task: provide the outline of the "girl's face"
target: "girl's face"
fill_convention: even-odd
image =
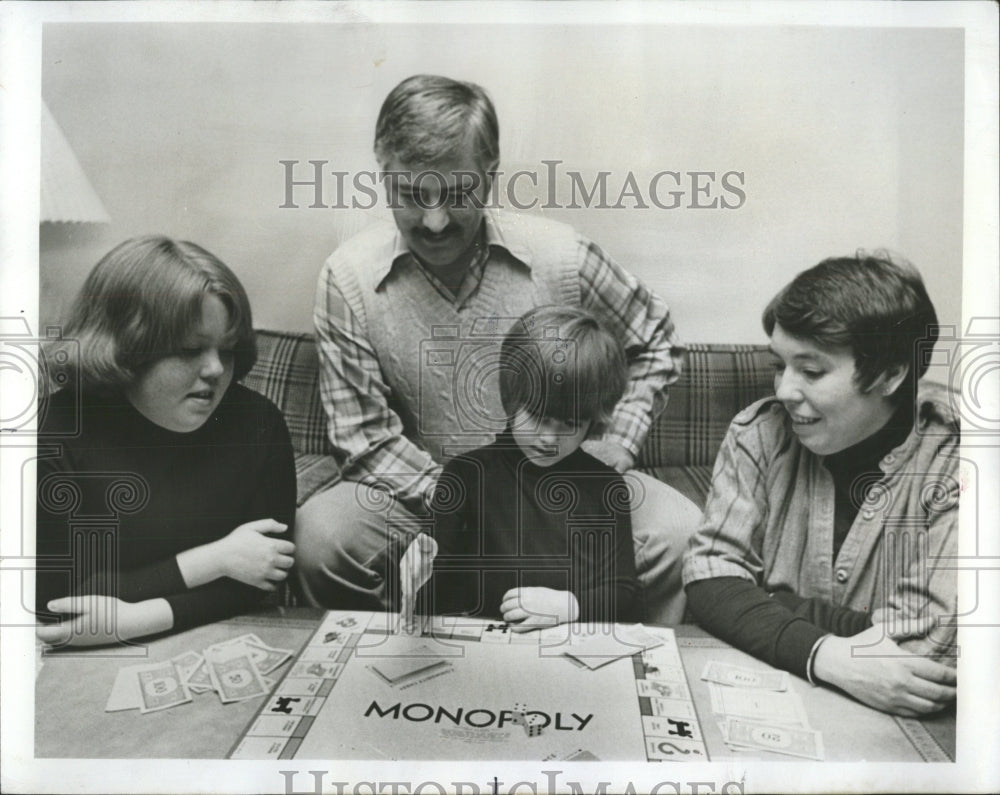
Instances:
[[[203,297],[200,322],[189,332],[180,349],[152,363],[126,391],[127,398],[136,409],[155,424],[174,432],[191,432],[201,427],[215,410],[232,381],[234,361],[232,338],[228,335],[229,313],[220,298],[210,293]]]

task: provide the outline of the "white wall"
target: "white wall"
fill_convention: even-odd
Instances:
[[[962,253],[963,46],[962,30],[585,26],[224,25],[162,24],[46,25],[43,41],[43,95],[113,219],[109,226],[43,226],[41,244],[41,325],[57,322],[88,271],[108,248],[130,235],[157,231],[199,242],[231,265],[248,287],[257,326],[308,331],[317,269],[338,243],[386,211],[308,208],[310,189],[297,189],[298,209],[279,209],[284,199],[284,160],[301,160],[299,177],[309,174],[308,159],[328,160],[330,171],[372,170],[371,139],[378,106],[393,84],[415,72],[434,72],[479,82],[491,92],[500,114],[503,171],[541,170],[541,159],[559,159],[562,171],[611,172],[612,202],[631,171],[642,187],[656,171],[743,171],[746,202],[738,209],[690,209],[690,192],[679,209],[546,209],[595,239],[669,301],[682,337],[690,341],[763,341],[758,316],[769,298],[797,272],[825,257],[881,246],[908,257],[923,273],[942,322],[960,324]],[[517,196],[529,196],[522,179]]]

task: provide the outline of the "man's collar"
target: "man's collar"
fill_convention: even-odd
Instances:
[[[507,251],[527,268],[531,268],[528,249],[506,240],[502,231],[502,221],[497,210],[486,210],[484,214],[485,226],[485,243],[488,248],[498,247]],[[380,288],[382,284],[397,263],[413,261],[413,256],[400,232],[396,228],[393,243],[391,258],[386,262],[380,262],[376,267],[376,289]]]

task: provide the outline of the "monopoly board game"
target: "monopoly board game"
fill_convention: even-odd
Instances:
[[[708,758],[672,629],[618,625],[588,634],[571,624],[517,635],[503,624],[463,617],[423,619],[421,626],[400,633],[396,614],[330,610],[228,755],[234,759],[419,759],[704,761]],[[619,648],[607,657],[609,645]]]

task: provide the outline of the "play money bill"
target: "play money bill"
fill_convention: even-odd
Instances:
[[[140,711],[144,713],[161,710],[191,701],[191,697],[172,662],[167,662],[138,667],[136,673],[138,679],[141,702]]]
[[[735,718],[728,718],[726,722],[725,735],[728,743],[735,746],[763,750],[818,760],[824,760],[822,740],[821,734],[815,730],[795,727],[745,721]]]
[[[772,670],[760,670],[741,667],[710,659],[706,664],[700,679],[725,685],[782,692],[787,691],[789,684],[789,676],[787,672]]]

